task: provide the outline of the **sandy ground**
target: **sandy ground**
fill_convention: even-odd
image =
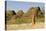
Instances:
[[[44,27],[44,23],[36,23],[36,24],[32,26],[32,23],[27,23],[29,24],[17,24],[7,25],[7,30],[19,30],[30,29],[43,29]]]

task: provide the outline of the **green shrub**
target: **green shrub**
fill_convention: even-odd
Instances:
[[[22,18],[17,18],[16,20],[16,24],[27,23],[31,23],[31,19],[24,18],[26,19]]]

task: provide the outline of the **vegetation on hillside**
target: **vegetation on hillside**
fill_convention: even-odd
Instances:
[[[35,19],[35,22],[44,22],[44,14],[40,8],[40,7],[32,7],[32,8],[29,8],[29,10],[26,13],[23,12],[23,10],[19,10],[17,13],[14,10],[8,10],[8,11],[6,11],[6,22],[7,22],[7,24],[22,24],[22,23],[31,23],[32,22],[32,19],[31,18],[32,16],[31,15],[32,15],[32,13],[34,13],[34,10],[32,11],[33,8],[36,10],[40,11],[37,13],[36,17],[35,17],[36,19]],[[38,8],[38,9],[37,8]],[[13,22],[13,23],[12,23]],[[15,22],[15,23],[14,23]]]

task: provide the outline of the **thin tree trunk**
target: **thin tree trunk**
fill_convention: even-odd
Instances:
[[[33,15],[32,20],[32,28],[35,28],[35,15]]]
[[[33,15],[32,20],[32,25],[36,24],[35,23],[35,15]]]

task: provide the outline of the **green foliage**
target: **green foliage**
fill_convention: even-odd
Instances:
[[[19,10],[17,13],[17,15],[21,17],[24,13],[23,10]]]
[[[31,19],[23,18],[17,18],[16,20],[16,24],[28,23],[31,23]]]
[[[15,13],[13,10],[9,11],[11,10],[7,11],[6,12],[6,20],[10,20],[11,18]]]

